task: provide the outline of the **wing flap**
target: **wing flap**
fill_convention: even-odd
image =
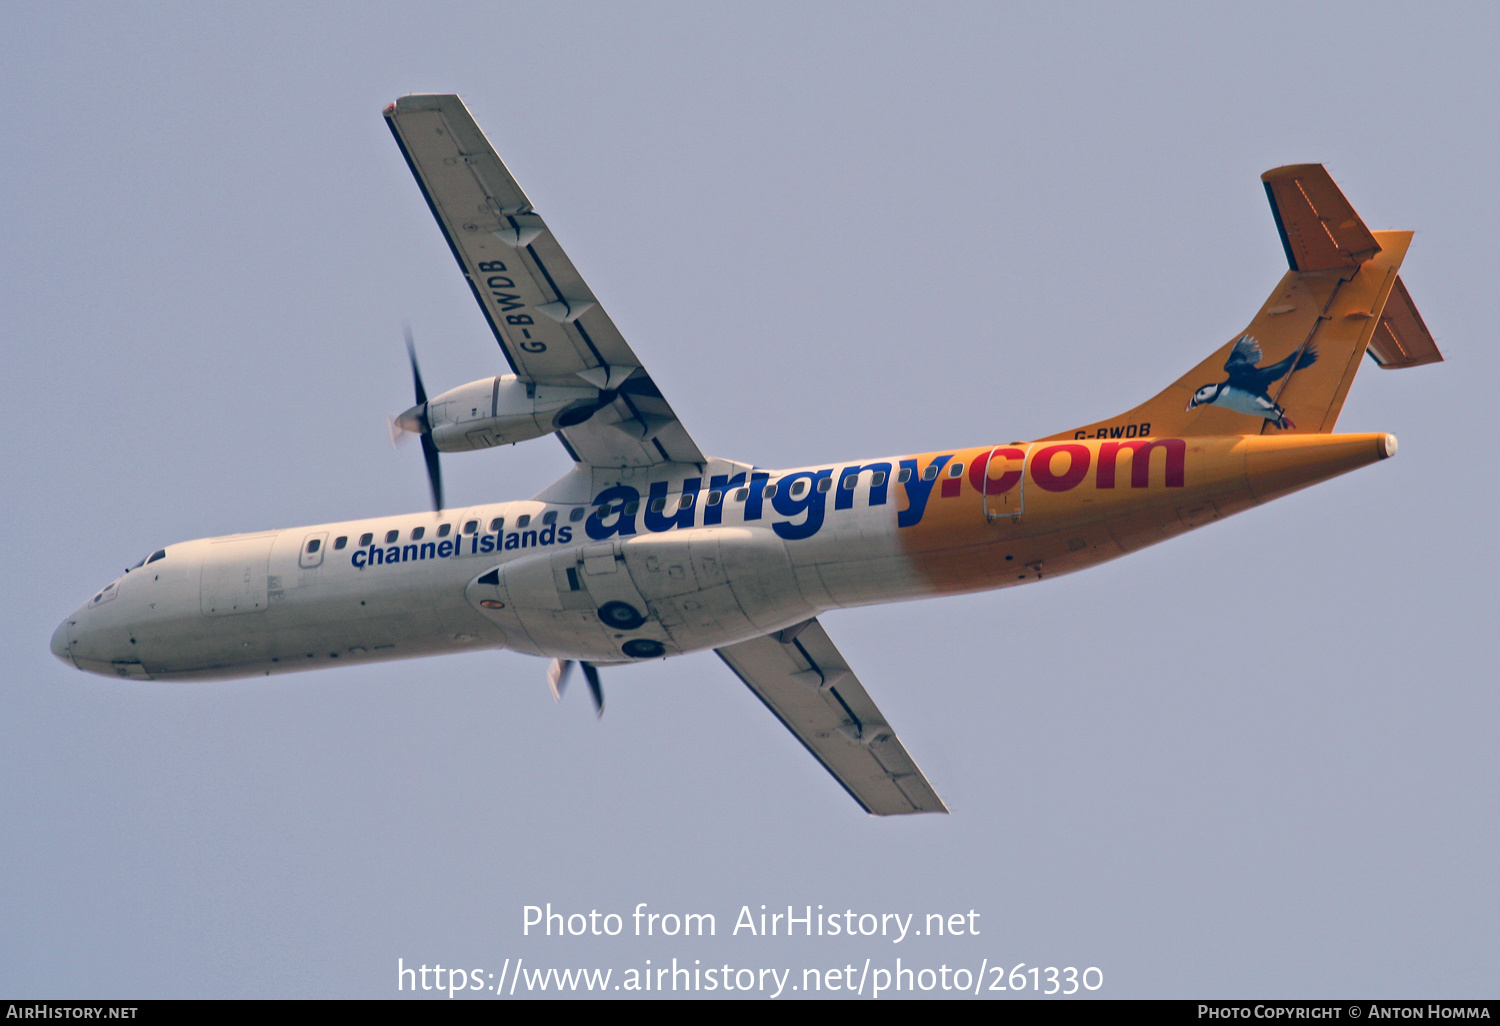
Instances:
[[[814,619],[795,629],[717,649],[721,658],[865,810],[875,816],[948,811],[820,624]]]

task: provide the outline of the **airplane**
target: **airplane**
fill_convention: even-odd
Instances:
[[[431,511],[195,540],[159,548],[91,597],[56,628],[50,648],[68,666],[128,681],[216,680],[481,649],[510,649],[552,660],[545,675],[557,697],[577,662],[601,714],[600,668],[712,649],[868,814],[947,813],[947,808],[817,618],[834,609],[1023,585],[1096,565],[1393,455],[1397,439],[1386,433],[1334,434],[1334,427],[1364,353],[1388,370],[1443,360],[1398,273],[1413,233],[1369,230],[1321,164],[1285,166],[1261,175],[1289,267],[1247,328],[1151,399],[1117,416],[1034,439],[770,470],[703,454],[457,95],[410,95],[390,104],[383,116],[494,335],[508,370],[428,398],[411,350],[415,405],[395,418],[393,430],[420,437],[434,503]],[[573,466],[532,498],[451,509],[443,504],[439,454],[477,451],[553,435]]]

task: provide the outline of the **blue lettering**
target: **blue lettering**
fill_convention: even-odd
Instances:
[[[351,556],[351,561],[353,566],[358,569],[363,569],[367,561],[367,556],[364,550],[355,550]]]
[[[552,545],[556,539],[556,528],[552,525],[548,525],[542,529],[539,536],[538,543],[541,545]]]
[[[930,480],[924,480],[923,475],[918,472],[916,459],[899,461],[902,467],[911,471],[910,480],[903,485],[908,501],[908,507],[898,513],[898,527],[914,526],[921,521],[932,489],[936,481],[936,475]],[[949,454],[934,458],[928,467],[935,467],[940,472],[944,465],[953,457]]]
[[[572,538],[572,528],[569,526],[563,526],[558,529],[557,542],[565,544],[571,542]]]
[[[600,492],[594,499],[595,511],[585,522],[585,532],[590,539],[601,540],[617,535],[635,535],[635,515],[625,512],[627,505],[639,501],[639,493],[633,486],[615,485]],[[611,517],[615,518],[612,523],[604,523]]]
[[[836,491],[834,509],[838,510],[852,508],[857,482],[849,483],[848,478],[858,478],[860,474],[866,471],[882,473],[881,484],[869,487],[869,506],[882,505],[886,504],[891,466],[888,462],[878,462],[862,466],[846,467],[841,471]]]
[[[519,296],[498,291],[492,291],[492,295],[500,306],[501,311],[505,312],[519,308],[523,308],[525,304]]]
[[[770,473],[752,471],[748,497],[746,501],[744,519],[748,521],[761,519],[763,511],[763,492]]]
[[[645,528],[652,532],[663,532],[677,527],[690,528],[694,526],[696,501],[691,502],[685,509],[680,506],[674,511],[658,511],[654,508],[659,500],[665,503],[669,482],[662,481],[651,484],[649,498],[644,515]],[[685,480],[682,491],[684,497],[695,496],[701,484],[701,478],[690,478]]]
[[[488,553],[494,551],[496,547],[496,538],[486,534],[478,539],[479,543],[479,552],[484,553]]]
[[[420,547],[418,558],[423,560],[434,557],[437,553],[437,546],[431,542],[423,542]],[[446,545],[449,543],[445,542],[442,544]]]
[[[391,546],[385,553],[385,563],[390,564],[398,563],[402,561],[402,551],[400,546]]]
[[[714,475],[710,477],[709,489],[722,491],[727,493],[730,489],[743,485],[745,481],[745,475],[743,471],[732,475]],[[725,504],[722,500],[719,504],[704,507],[703,522],[705,526],[722,524],[723,510]]]
[[[806,518],[802,523],[778,522],[773,525],[774,533],[787,540],[796,540],[810,537],[818,531],[824,520],[826,493],[817,488],[819,481],[830,477],[832,471],[827,469],[811,472],[801,472],[783,477],[778,483],[778,489],[771,502],[776,512],[791,518],[806,512]],[[806,482],[806,494],[799,498],[794,498],[793,493],[798,482]]]
[[[445,540],[437,544],[436,551],[437,558],[446,558],[450,556],[454,553],[454,545],[452,541]],[[423,545],[424,557],[428,546]]]
[[[521,538],[520,545],[523,548],[530,546],[534,546],[538,544],[537,537],[537,532],[532,530],[528,530],[520,533]]]
[[[509,550],[520,547],[520,536],[513,532],[505,536],[504,549]]]

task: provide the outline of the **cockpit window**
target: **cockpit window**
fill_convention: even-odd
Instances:
[[[146,563],[153,563],[161,559],[165,558],[166,555],[165,550],[158,550],[150,555],[146,561]]]

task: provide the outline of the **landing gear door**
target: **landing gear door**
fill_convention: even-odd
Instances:
[[[586,546],[581,551],[577,571],[585,588],[598,608],[602,608],[611,602],[624,603],[644,617],[648,612],[647,604],[637,588],[623,561],[622,546],[617,542],[604,542]]]

